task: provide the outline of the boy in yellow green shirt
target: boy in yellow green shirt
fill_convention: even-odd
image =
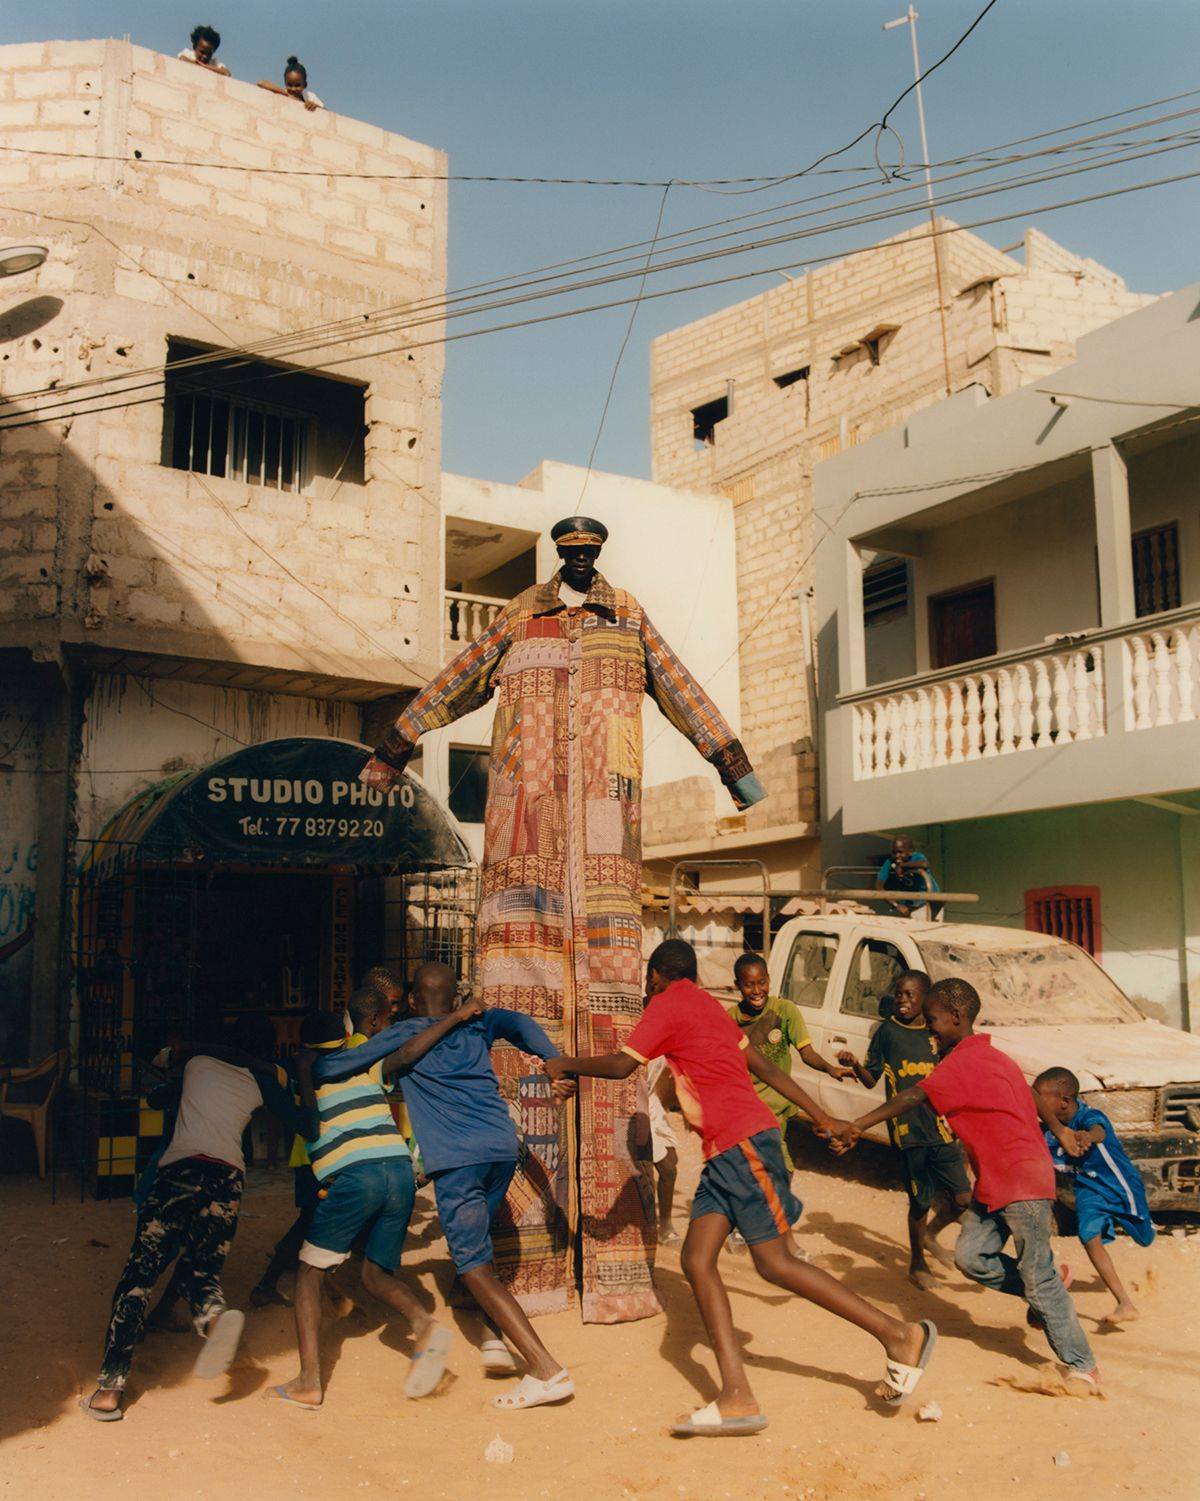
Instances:
[[[796,1051],[807,1066],[836,1078],[852,1076],[854,1069],[826,1060],[814,1049],[801,1010],[790,1000],[771,996],[768,969],[765,960],[758,953],[744,952],[735,963],[733,976],[740,999],[728,1007],[728,1013],[761,1055],[788,1075],[792,1074],[792,1051]],[[778,1120],[782,1140],[784,1161],[789,1173],[795,1173],[787,1144],[787,1125],[792,1116],[799,1113],[794,1105],[761,1080],[753,1079],[755,1090]],[[790,1232],[784,1239],[792,1254],[799,1254]],[[732,1236],[733,1249],[742,1249]]]

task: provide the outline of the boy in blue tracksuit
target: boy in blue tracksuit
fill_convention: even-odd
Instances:
[[[558,1051],[537,1022],[520,1013],[500,1008],[485,1009],[473,1001],[458,1009],[454,975],[445,964],[427,963],[418,970],[413,980],[411,1017],[391,1025],[355,1049],[324,1056],[313,1065],[314,1081],[326,1084],[345,1079],[382,1060],[384,1074],[402,1072],[405,1100],[427,1174],[434,1184],[440,1220],[457,1273],[493,1329],[507,1337],[526,1363],[527,1373],[513,1391],[492,1400],[499,1409],[522,1409],[563,1401],[574,1394],[570,1374],[549,1353],[513,1295],[494,1271],[491,1223],[503,1203],[518,1162],[520,1143],[490,1060],[490,1047],[503,1040],[543,1060],[558,1056]],[[501,1340],[493,1339],[483,1345],[484,1370],[493,1375],[517,1374],[513,1358]],[[438,1039],[426,1047],[424,1034],[437,1027]],[[555,1097],[562,1100],[573,1088],[555,1085]]]
[[[1090,1260],[1116,1301],[1116,1306],[1101,1322],[1110,1326],[1137,1318],[1138,1311],[1120,1280],[1106,1246],[1121,1228],[1139,1245],[1148,1246],[1156,1237],[1141,1176],[1125,1151],[1106,1115],[1079,1100],[1079,1084],[1075,1075],[1063,1067],[1047,1069],[1034,1080],[1033,1088],[1061,1123],[1075,1132],[1080,1155],[1070,1157],[1048,1127],[1043,1130],[1056,1170],[1073,1176],[1078,1233]]]

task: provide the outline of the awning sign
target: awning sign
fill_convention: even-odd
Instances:
[[[368,787],[358,779],[369,753],[351,742],[298,736],[248,747],[195,774],[171,793],[142,840],[147,853],[203,855],[215,860],[275,863],[420,866],[468,864],[470,858],[449,817],[421,784],[407,774],[400,785],[386,793]]]

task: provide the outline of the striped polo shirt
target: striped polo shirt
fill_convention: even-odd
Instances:
[[[340,1083],[316,1084],[315,1093],[321,1131],[316,1140],[308,1144],[308,1157],[317,1180],[324,1180],[349,1166],[411,1155],[406,1141],[397,1128],[383,1088],[383,1065],[382,1061]],[[348,1048],[359,1046],[368,1039],[356,1033],[343,1044]],[[326,1052],[343,1047],[340,1043],[318,1045],[317,1051]]]

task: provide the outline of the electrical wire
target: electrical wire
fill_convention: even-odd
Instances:
[[[615,247],[614,251],[601,251],[507,278],[499,278],[479,283],[433,298],[421,299],[357,315],[351,318],[313,326],[246,345],[209,352],[169,363],[170,370],[194,369],[206,364],[228,362],[236,356],[253,354],[261,357],[269,353],[280,356],[294,348],[297,340],[312,335],[343,330],[361,330],[364,322],[372,323],[372,331],[387,318],[402,315],[409,317],[415,312],[453,306],[458,303],[475,299],[489,290],[507,290],[562,279],[549,273],[598,261],[608,265],[618,265],[636,257],[613,258],[621,251],[628,249],[644,249],[649,242],[643,241],[630,246]],[[989,165],[963,174],[952,174],[938,179],[939,184],[959,176],[971,176],[981,170],[991,170],[995,166],[1009,165],[1021,160],[1032,160],[1041,155],[1055,155],[1066,151],[1088,149],[1105,138],[1134,129],[1142,130],[1154,125],[1180,119],[1200,112],[1194,109],[1180,111],[1129,126],[1049,147],[1044,151],[1006,159],[993,159]],[[51,395],[60,396],[73,390],[131,380],[147,375],[161,376],[162,365],[134,370],[122,370],[55,386],[17,392],[0,398],[0,403]],[[662,242],[684,239],[690,244],[703,244],[715,239],[728,238],[734,233],[697,239],[697,231],[762,217],[766,214],[831,198],[845,200],[845,189],[834,192],[814,195],[764,209],[657,237]],[[849,205],[874,201],[889,195],[879,192],[848,200]],[[889,192],[894,195],[916,192],[920,185],[904,183]],[[1130,108],[1117,114],[1127,114],[1154,107],[1167,100]],[[797,221],[785,218],[770,221],[759,229]],[[43,215],[51,222],[86,223],[78,220],[60,220],[51,215]],[[1106,149],[1123,149],[1147,142],[1127,142],[1124,148],[1119,148],[1113,143]],[[130,261],[144,271],[150,270],[130,255]],[[1042,137],[1078,127],[1073,125],[1054,132],[1042,132]],[[97,231],[120,251],[120,248],[102,231]],[[954,165],[971,158],[958,158],[949,163]],[[180,297],[186,306],[192,306]]]
[[[692,291],[734,284],[797,269],[851,258],[885,249],[887,245],[873,244],[819,256],[807,255],[805,259],[643,293],[631,298],[620,298],[510,321],[424,340],[409,340],[403,343],[322,362],[322,370],[328,370],[367,358],[377,359],[388,355],[451,343],[465,339],[530,327],[640,302],[651,301]],[[1200,174],[1194,171],[1181,173],[1040,205],[1024,206],[996,215],[908,236],[906,243],[978,229],[1020,218],[1025,218],[1193,180]],[[163,400],[161,393],[130,400],[121,400],[102,406],[91,406],[56,415],[44,412],[23,416],[19,422],[0,416],[0,431],[72,420],[76,417],[129,408]],[[776,244],[796,242],[819,232],[829,232],[828,228],[773,238],[763,243],[696,259],[688,264]],[[531,297],[516,299],[502,305],[537,300],[552,294],[544,292]],[[598,284],[606,285],[627,278],[625,273],[618,277],[601,279]],[[265,379],[285,377],[299,372],[283,370]],[[914,205],[910,211],[924,213],[924,206]],[[571,290],[583,290],[593,284],[589,283]],[[445,321],[440,316],[423,321]],[[407,326],[421,326],[421,319]],[[1183,149],[1177,146],[1159,150]],[[350,341],[336,340],[339,345]],[[155,385],[163,384],[161,376]],[[378,335],[391,330],[379,330]],[[1189,140],[1186,145],[1198,144]]]

